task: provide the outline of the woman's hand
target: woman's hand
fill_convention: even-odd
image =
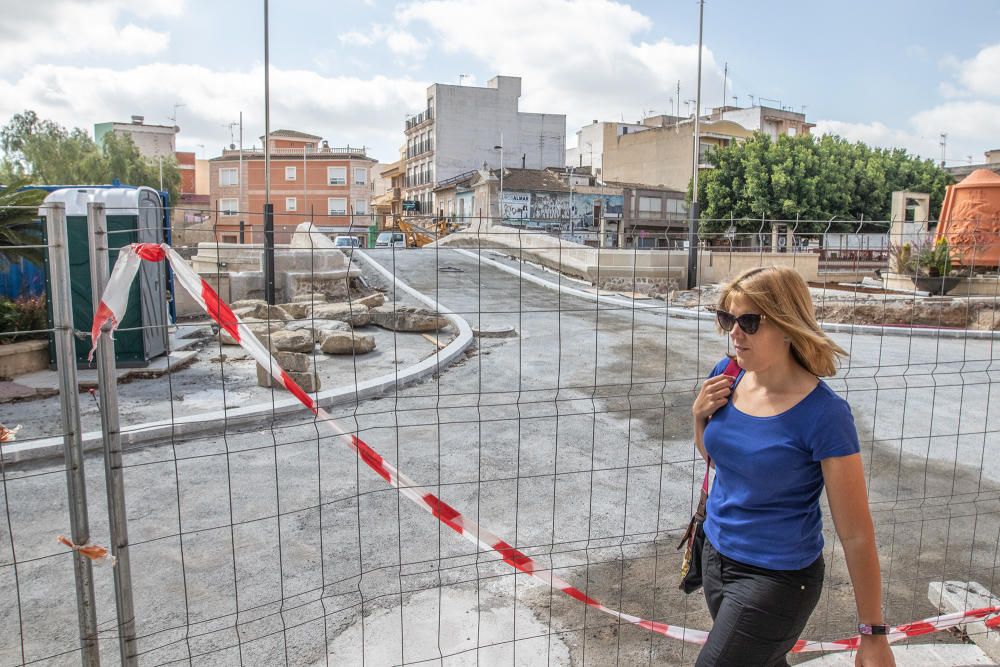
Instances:
[[[732,390],[731,389],[732,378],[723,374],[711,378],[705,381],[692,407],[692,413],[696,420],[703,424],[721,407],[727,402]]]
[[[889,644],[885,636],[870,636],[866,635],[861,638],[860,645],[855,657],[855,667],[895,667],[895,660]]]

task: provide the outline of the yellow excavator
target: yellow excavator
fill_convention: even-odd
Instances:
[[[440,218],[428,221],[423,219],[419,225],[411,218],[405,218],[397,215],[394,219],[394,226],[404,234],[407,247],[422,247],[434,242],[454,231],[458,226],[444,218]]]

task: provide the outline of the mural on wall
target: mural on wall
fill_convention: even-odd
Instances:
[[[504,199],[515,194],[527,197],[527,222],[536,224],[571,223],[575,226],[594,226],[594,204],[599,204],[603,216],[607,218],[620,218],[623,210],[623,195],[584,194],[561,192],[511,193],[504,192]]]
[[[501,219],[524,223],[531,219],[531,213],[532,197],[531,193],[503,191],[501,199]]]

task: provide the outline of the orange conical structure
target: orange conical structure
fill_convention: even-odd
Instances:
[[[947,188],[937,229],[937,238],[945,238],[951,250],[951,259],[954,264],[977,269],[987,269],[1000,267],[1000,175],[986,169],[979,169],[974,171],[961,182]]]

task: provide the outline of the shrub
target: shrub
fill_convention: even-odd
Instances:
[[[44,296],[22,297],[15,300],[0,299],[0,345],[23,339],[33,339],[44,338],[48,335],[45,331],[48,327],[48,316]],[[37,332],[35,333],[17,333],[19,332]]]

